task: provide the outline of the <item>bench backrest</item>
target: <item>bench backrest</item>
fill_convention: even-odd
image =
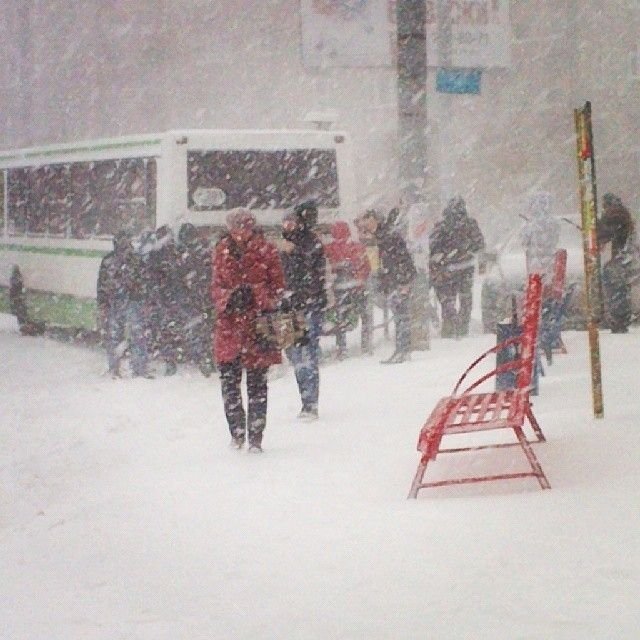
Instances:
[[[549,296],[554,299],[560,301],[562,300],[564,293],[566,279],[567,249],[558,249],[555,254],[554,259],[554,266],[552,280],[550,286]]]
[[[520,351],[518,359],[519,365],[516,376],[516,389],[528,389],[532,383],[539,324],[540,320],[542,293],[542,280],[540,274],[533,273],[528,276],[520,345]]]

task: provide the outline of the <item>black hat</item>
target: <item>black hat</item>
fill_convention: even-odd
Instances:
[[[183,223],[179,230],[178,236],[179,242],[185,244],[193,241],[198,238],[198,233],[197,229],[194,224],[190,223]]]
[[[309,200],[294,206],[294,214],[301,226],[311,229],[317,224],[318,218],[318,209],[315,200]]]
[[[465,200],[459,196],[455,196],[449,200],[444,210],[443,215],[445,218],[449,217],[454,218],[458,218],[466,216],[467,212]]]
[[[131,246],[132,240],[131,234],[127,230],[121,229],[115,232],[113,236],[113,240],[114,250],[121,251]]]
[[[603,199],[603,205],[613,208],[622,206],[622,201],[620,197],[610,192],[604,194]]]

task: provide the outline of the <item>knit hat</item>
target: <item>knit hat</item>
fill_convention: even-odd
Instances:
[[[240,207],[230,210],[226,217],[226,224],[229,230],[234,230],[242,228],[253,228],[256,224],[256,216],[247,208]]]
[[[449,200],[443,214],[446,217],[452,216],[453,217],[461,217],[467,215],[467,212],[465,200],[460,196],[455,196]]]

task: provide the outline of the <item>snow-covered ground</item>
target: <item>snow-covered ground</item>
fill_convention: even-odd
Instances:
[[[184,368],[173,378],[110,380],[102,352],[17,335],[11,318],[0,315],[0,638],[4,640],[421,639],[549,639],[558,640],[635,639],[640,630],[640,413],[638,375],[640,330],[622,336],[601,332],[605,419],[593,419],[586,333],[565,333],[569,354],[558,357],[543,379],[533,408],[549,441],[534,446],[553,488],[543,492],[533,478],[422,491],[417,501],[405,500],[417,461],[415,445],[419,428],[438,398],[449,391],[465,365],[494,341],[490,335],[456,341],[433,339],[432,350],[415,354],[412,362],[387,368],[377,363],[391,348],[380,343],[375,357],[354,357],[322,366],[320,421],[302,425],[294,419],[300,405],[291,369],[283,368],[270,382],[269,417],[262,456],[229,449],[218,380]],[[491,462],[493,469],[526,468],[517,447],[437,459],[440,474]]]

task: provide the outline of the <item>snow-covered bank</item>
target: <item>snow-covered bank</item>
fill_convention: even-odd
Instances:
[[[357,357],[322,367],[320,421],[310,424],[297,423],[298,397],[291,371],[271,381],[264,456],[229,450],[218,380],[183,368],[175,378],[112,380],[101,375],[105,367],[102,353],[12,333],[3,321],[0,337],[1,448],[0,453],[0,637],[13,640],[124,639],[392,639],[635,638],[640,622],[637,595],[640,591],[640,449],[637,362],[640,357],[639,329],[627,335],[601,334],[606,419],[593,420],[585,333],[565,333],[568,352],[548,368],[533,408],[549,441],[535,448],[553,488],[543,493],[534,479],[423,491],[417,501],[405,500],[417,459],[415,440],[424,417],[472,358],[492,344],[492,335],[457,341],[433,340],[432,349],[399,366],[381,367],[377,358]],[[447,456],[437,462],[443,474],[454,465],[483,463],[483,457]],[[485,454],[513,469],[522,463],[516,449]]]

